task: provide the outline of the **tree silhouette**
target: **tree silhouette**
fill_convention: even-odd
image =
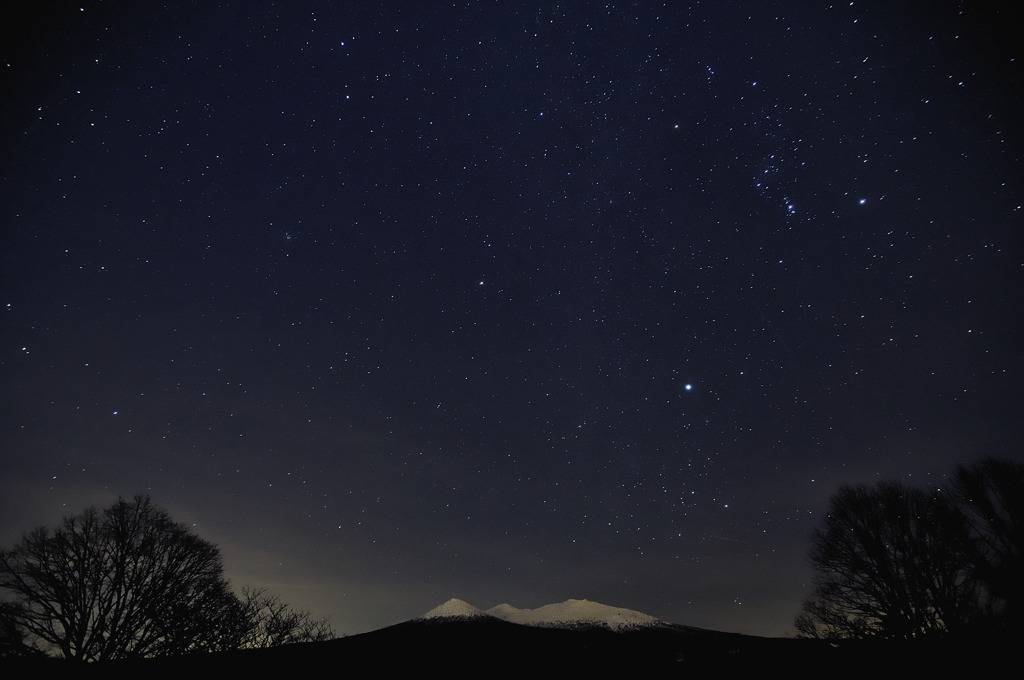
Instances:
[[[833,498],[823,527],[815,532],[810,557],[816,571],[815,588],[795,624],[799,635],[817,637],[867,637],[908,638],[958,630],[971,623],[979,609],[979,585],[973,576],[967,529],[958,510],[941,495],[907,487],[897,483],[883,483],[871,488],[863,485],[843,487]]]
[[[1024,626],[1022,597],[1024,566],[1024,465],[990,457],[970,466],[959,466],[945,491],[913,489],[897,483],[882,483],[870,488],[862,485],[844,487],[833,497],[823,525],[814,534],[810,558],[816,573],[813,591],[795,622],[798,635],[809,637],[871,637],[908,638],[944,633],[997,628],[1019,630]]]
[[[130,502],[122,499],[103,511],[90,509],[78,516],[65,519],[57,530],[33,529],[12,550],[0,552],[0,590],[6,591],[11,600],[4,612],[36,646],[48,652],[82,661],[185,654],[191,652],[238,648],[252,642],[253,608],[234,594],[223,576],[219,550],[176,522],[141,495]]]
[[[30,655],[34,653],[33,649],[24,643],[24,635],[20,629],[18,623],[19,607],[13,603],[0,601],[0,660]]]
[[[1024,555],[1024,465],[993,458],[987,458],[970,467],[958,466],[948,496],[961,512],[969,529],[973,574],[986,590],[985,613],[991,622],[997,625],[1024,627]]]
[[[249,587],[243,587],[242,597],[246,623],[239,645],[243,648],[266,648],[301,642],[312,642],[333,639],[336,634],[326,621],[313,619],[308,612],[293,609],[282,601],[278,596],[270,594],[264,589]]]

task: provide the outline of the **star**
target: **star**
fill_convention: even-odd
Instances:
[[[373,13],[325,2],[314,18],[271,0],[241,23],[225,2],[168,11],[159,2],[98,22],[67,18],[14,61],[23,89],[11,106],[38,114],[12,131],[4,184],[3,325],[18,342],[0,350],[0,383],[10,387],[0,426],[11,444],[0,451],[0,535],[19,535],[68,503],[70,512],[143,489],[183,518],[200,520],[233,556],[257,554],[251,565],[227,559],[226,572],[292,580],[309,599],[295,602],[355,633],[428,610],[435,591],[468,588],[497,603],[523,596],[657,599],[679,623],[783,636],[804,599],[806,536],[833,488],[913,469],[945,474],[966,449],[999,455],[1024,437],[1010,404],[1024,401],[1024,369],[1013,312],[1024,304],[1024,269],[1011,235],[1024,200],[1008,132],[1022,65],[988,69],[961,19],[930,19],[927,34],[898,8],[818,9],[796,2],[777,20],[776,3],[716,3],[695,13],[684,2],[633,11],[551,9],[542,21],[511,2],[410,14],[385,2]],[[698,556],[679,574],[669,549],[652,541],[640,568],[607,521],[617,518],[659,536],[699,549],[700,533],[721,532],[745,541],[764,522],[782,529],[776,572],[759,574],[741,556],[752,545],[730,541]],[[722,616],[726,584],[744,584],[745,617]],[[291,553],[320,566],[308,572],[261,569]],[[729,490],[729,519],[706,512]],[[139,56],[128,76],[116,67],[125,52]],[[410,599],[380,607],[380,588]],[[209,26],[181,41],[176,26]],[[722,43],[716,26],[730,26],[737,39]],[[877,40],[894,21],[908,29]],[[511,561],[521,578],[495,574]],[[957,318],[970,344],[949,332]],[[320,540],[340,524],[343,540]]]

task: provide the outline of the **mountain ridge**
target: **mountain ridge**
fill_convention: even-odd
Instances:
[[[533,609],[521,609],[504,602],[487,610],[482,610],[459,598],[452,598],[421,615],[420,620],[463,618],[467,619],[492,618],[522,625],[537,627],[577,627],[584,626],[603,627],[615,630],[668,626],[672,625],[639,611],[610,606],[584,599],[570,599],[563,602],[550,604]]]

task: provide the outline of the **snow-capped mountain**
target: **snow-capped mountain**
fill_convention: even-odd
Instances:
[[[535,609],[520,609],[508,604],[501,604],[484,611],[460,599],[451,599],[426,613],[421,619],[491,617],[523,625],[542,627],[602,626],[618,630],[665,625],[659,619],[637,611],[605,605],[587,600],[572,599],[559,603],[546,605]]]
[[[427,612],[420,618],[424,619],[447,618],[470,618],[484,616],[483,612],[472,605],[462,600],[456,598],[452,598]]]

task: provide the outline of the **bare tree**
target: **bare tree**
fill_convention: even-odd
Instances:
[[[39,648],[82,661],[176,654],[237,646],[244,608],[223,577],[219,551],[157,508],[144,496],[131,501],[121,500],[103,511],[91,509],[78,516],[68,518],[53,532],[40,527],[26,534],[12,550],[0,552],[0,588],[14,601],[17,624]]]
[[[309,612],[294,609],[282,601],[278,596],[270,594],[263,588],[243,587],[242,598],[245,611],[246,627],[239,646],[245,648],[265,648],[300,642],[313,642],[333,639],[335,634],[332,628],[326,620],[312,618]]]
[[[986,613],[994,624],[1021,627],[1024,623],[1024,524],[1024,465],[1005,460],[987,458],[973,465],[957,467],[949,493],[952,502],[960,509],[969,529],[974,574],[984,587],[986,595]]]
[[[941,495],[892,483],[883,483],[871,488],[861,485],[842,488],[832,500],[824,525],[815,532],[810,557],[816,571],[815,588],[796,622],[798,633],[805,636],[909,638],[960,629],[975,620],[979,610],[980,587],[973,575],[966,526],[956,508]]]

